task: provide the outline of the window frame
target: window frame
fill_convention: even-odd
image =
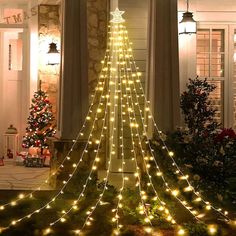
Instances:
[[[223,87],[223,99],[222,97],[223,106],[222,113],[223,111],[222,118],[222,123],[224,127],[232,127],[233,109],[230,109],[231,106],[232,108],[233,96],[232,86],[230,86],[232,83],[232,74],[230,77],[230,73],[229,60],[230,55],[229,44],[230,46],[229,37],[229,24],[222,23],[206,22],[199,22],[197,26],[197,30],[200,29],[205,29],[210,30],[210,32],[215,29],[224,30],[224,44],[225,48],[224,53],[225,51],[224,62],[224,76],[222,77],[215,77],[211,76],[207,77],[208,80],[213,82],[216,81],[222,81]],[[209,71],[209,75],[210,75],[211,67],[210,65]],[[211,39],[210,41],[210,49],[212,44]],[[196,62],[196,72],[197,70],[197,60]],[[200,77],[199,75],[199,78],[203,79],[206,77]],[[209,60],[211,61],[211,52]],[[197,51],[196,53],[196,59],[197,57]]]
[[[228,54],[229,62],[232,60],[232,63],[229,63],[229,84],[232,85],[233,85],[234,79],[234,42],[234,31],[236,31],[236,24],[229,24],[229,45],[229,56]],[[229,107],[231,107],[232,108],[229,114],[229,121],[230,127],[236,128],[236,122],[234,118],[234,90],[233,86],[229,86]]]

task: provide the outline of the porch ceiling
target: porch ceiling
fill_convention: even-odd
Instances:
[[[30,0],[0,0],[0,4],[10,4],[8,5],[17,4],[26,4],[30,2]],[[60,0],[38,0],[39,5],[40,4],[44,4],[55,5],[60,3]]]
[[[42,4],[55,5],[59,4],[61,0],[39,0],[39,3]]]
[[[234,0],[223,0],[225,1],[219,0],[189,0],[190,10],[199,11],[236,11],[236,1]],[[185,11],[186,9],[186,0],[178,0],[178,6],[179,10]]]
[[[27,0],[0,0],[0,4],[26,4],[30,1]]]

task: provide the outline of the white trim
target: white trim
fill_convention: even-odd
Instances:
[[[117,0],[110,0],[110,11],[112,11],[119,7],[119,1]]]
[[[212,32],[213,29],[223,29],[224,31],[224,47],[225,45],[224,52],[224,56],[225,54],[224,61],[224,76],[222,77],[213,77],[209,76],[208,79],[212,81],[222,81],[223,83],[223,113],[222,115],[224,128],[229,126],[229,100],[228,94],[229,88],[229,71],[228,67],[229,61],[228,54],[229,50],[228,45],[228,25],[224,24],[209,24],[209,22],[199,22],[198,25],[198,29],[208,29]],[[211,37],[211,32],[210,34],[210,52],[211,52],[211,44],[212,42]],[[209,71],[211,74],[211,63],[209,63],[210,66]],[[211,57],[211,53],[210,53],[210,57]]]
[[[231,109],[229,112],[229,121],[230,127],[234,127],[235,123],[234,116],[234,90],[233,86],[234,78],[234,63],[233,59],[234,51],[234,30],[236,30],[236,24],[231,24],[233,25],[229,25],[229,62],[230,62],[231,59],[231,63],[229,63],[229,65],[228,70],[229,68],[229,82],[232,86],[229,87],[229,107],[231,107]]]
[[[0,31],[2,28],[5,32],[5,29],[13,29],[14,31],[18,29],[27,28],[28,27],[27,24],[0,24]]]
[[[198,24],[198,28],[210,27],[208,28],[211,29],[225,29],[225,71],[224,78],[212,78],[212,80],[224,81],[224,98],[223,96],[224,102],[224,127],[234,127],[235,123],[234,112],[234,90],[233,86],[234,78],[234,65],[233,60],[234,46],[234,42],[233,38],[234,34],[234,30],[236,30],[236,26],[235,22],[231,24],[224,22],[218,23],[220,22],[214,22],[214,24],[211,24],[211,22],[202,22]]]

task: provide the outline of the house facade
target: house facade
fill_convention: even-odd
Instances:
[[[180,91],[184,91],[186,82],[188,78],[193,78],[198,75],[201,78],[207,78],[209,82],[217,85],[216,89],[212,95],[212,101],[217,111],[217,120],[222,123],[224,127],[236,127],[235,110],[235,95],[236,97],[235,85],[235,34],[236,6],[234,1],[224,1],[224,3],[217,1],[198,1],[190,1],[190,10],[194,13],[194,18],[197,22],[197,35],[179,35],[179,42],[180,68]],[[186,11],[186,1],[178,1],[179,19],[181,19],[182,12]]]
[[[194,0],[190,1],[190,8],[197,23],[197,34],[185,35],[178,35],[178,24],[186,7],[186,1],[182,0],[76,0],[24,0],[10,1],[0,0],[0,115],[0,155],[4,156],[4,133],[11,124],[16,127],[19,133],[19,142],[18,151],[22,150],[20,144],[24,134],[29,110],[30,102],[34,92],[39,88],[39,80],[43,90],[46,90],[53,105],[53,110],[57,123],[57,133],[56,138],[62,142],[74,139],[83,123],[101,67],[101,61],[105,54],[110,10],[118,7],[126,12],[124,16],[129,34],[130,39],[133,44],[134,57],[139,68],[143,75],[142,82],[147,97],[150,101],[155,118],[161,130],[170,131],[183,124],[180,113],[179,104],[180,94],[185,90],[188,79],[196,77],[207,78],[218,87],[212,95],[212,100],[218,111],[217,118],[226,127],[236,127],[236,72],[235,68],[236,58],[236,5],[233,0],[226,0],[223,5],[219,0]],[[61,63],[57,65],[47,65],[47,53],[51,42],[55,42],[61,54]],[[150,136],[153,131],[150,126]]]

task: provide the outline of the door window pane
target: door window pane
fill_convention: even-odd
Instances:
[[[211,84],[213,84],[217,87],[216,88],[213,93],[211,93],[210,97],[211,103],[214,109],[216,109],[216,115],[215,117],[217,122],[222,123],[223,123],[223,116],[224,112],[223,108],[224,108],[223,104],[223,100],[224,82],[222,81],[207,81]]]
[[[215,52],[225,52],[224,39],[224,30],[222,29],[213,29],[212,32],[212,50],[210,51]]]
[[[9,42],[9,70],[13,70],[20,71],[22,70],[22,39],[10,39]]]
[[[209,77],[210,65],[210,30],[206,29],[199,29],[197,33],[197,74],[201,77]]]
[[[213,29],[211,35],[211,71],[210,76],[215,77],[224,77],[224,55],[225,51],[224,34],[224,30],[222,29]]]

